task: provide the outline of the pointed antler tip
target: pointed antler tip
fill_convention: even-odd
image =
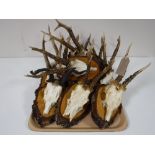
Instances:
[[[122,84],[126,87],[134,78],[146,69],[152,64],[150,63],[148,64],[134,73],[135,74],[130,75]]]
[[[132,43],[131,42],[128,48],[129,52],[132,46]]]
[[[51,33],[51,30],[49,24],[48,27],[48,32]]]
[[[48,23],[48,30],[50,30],[50,25]]]
[[[44,43],[45,39],[45,33],[43,33],[43,37],[42,40]]]
[[[54,30],[55,32],[60,26],[60,21],[57,19],[54,20],[58,23],[56,24],[58,24]]]
[[[53,30],[55,31],[60,27],[58,26]]]
[[[49,35],[47,32],[43,31],[40,32],[44,34],[42,35]]]
[[[105,36],[104,34],[101,38],[101,42],[104,43],[105,43]]]
[[[142,71],[148,68],[151,64],[151,62],[149,63],[140,70]]]
[[[120,35],[119,34],[118,41],[122,40],[121,39]]]
[[[24,75],[24,77],[28,77],[33,78],[33,75],[26,74],[28,75]]]
[[[57,19],[54,20],[58,23],[59,23],[61,22]]]
[[[132,46],[132,42],[127,49],[125,56],[126,57],[128,57],[130,50]]]
[[[104,33],[103,37],[104,41],[106,38]]]
[[[128,50],[130,50],[132,46],[132,44],[131,42],[128,48]]]
[[[104,34],[103,32],[102,37],[105,38],[105,33]]]

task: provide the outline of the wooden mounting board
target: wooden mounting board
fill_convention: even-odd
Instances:
[[[28,125],[29,127],[32,131],[43,132],[116,132],[124,130],[127,126],[127,119],[124,111],[122,108],[122,111],[117,117],[114,122],[109,128],[105,129],[99,129],[95,123],[93,121],[89,113],[83,120],[82,120],[76,125],[70,128],[64,128],[60,126],[56,125],[56,123],[55,122],[43,128],[41,128],[33,118],[31,114]]]

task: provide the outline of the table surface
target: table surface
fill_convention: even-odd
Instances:
[[[47,133],[31,131],[28,127],[28,123],[29,117],[31,113],[31,108],[33,101],[35,97],[34,92],[38,85],[40,80],[25,77],[25,75],[31,70],[43,67],[44,63],[43,58],[39,57],[33,58],[0,58],[0,100],[1,98],[0,106],[1,104],[0,113],[0,134],[155,134],[155,120],[154,122],[155,114],[155,57],[131,57],[129,66],[126,75],[126,77],[149,62],[152,62],[150,68],[136,78],[129,86],[123,97],[123,104],[128,120],[128,127],[124,131],[118,132],[114,132],[110,133],[106,132],[93,133],[79,132],[74,133],[70,132],[65,133],[63,132],[47,132]],[[119,62],[120,58],[117,58],[114,67],[115,70]]]

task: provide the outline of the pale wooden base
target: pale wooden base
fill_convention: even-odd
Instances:
[[[125,114],[122,108],[122,111],[120,115],[118,115],[114,122],[109,128],[105,129],[99,129],[93,121],[89,113],[88,116],[87,116],[76,125],[70,128],[64,128],[60,126],[56,125],[56,123],[55,122],[43,128],[40,127],[34,120],[31,115],[30,117],[28,125],[31,130],[39,132],[116,132],[124,130],[127,126],[127,119]]]

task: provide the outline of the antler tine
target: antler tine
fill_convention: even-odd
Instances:
[[[122,84],[125,88],[136,76],[146,69],[152,64],[150,62],[149,64],[137,71],[133,74],[128,77]]]
[[[56,56],[59,56],[59,51],[57,46],[55,42],[53,37],[51,37],[51,42],[56,54]],[[48,32],[50,35],[51,36],[52,36],[51,29],[50,31],[50,26],[48,24]]]
[[[99,55],[101,57],[103,57],[103,61],[107,64],[106,51],[106,45],[105,36],[103,37],[101,37],[101,45]]]
[[[105,37],[104,35],[103,42],[104,47],[103,50],[103,59],[107,64],[106,51],[106,42]]]
[[[69,64],[68,63],[68,61],[63,59],[63,58],[58,57],[42,49],[37,48],[33,47],[30,48],[34,51],[35,51],[45,54],[49,57],[53,59],[57,62],[59,62],[65,65]]]
[[[89,43],[92,47],[93,54],[97,56],[97,54],[95,48],[94,49],[95,41],[93,37],[92,42],[91,44],[91,42]]]
[[[51,35],[50,34],[43,31],[41,32],[49,36],[51,41],[52,38],[55,40],[67,47],[72,51],[75,51],[77,49],[75,48],[71,45],[66,42],[65,42],[63,38],[62,39],[55,37],[57,36]]]
[[[115,61],[115,58],[118,52],[120,45],[120,35],[118,39],[117,38],[117,42],[118,42],[116,47],[110,60],[110,62]]]
[[[95,48],[93,46],[93,50],[92,48],[93,52],[94,53],[92,54],[97,55]]]
[[[62,49],[62,44],[60,42],[59,51],[59,55],[57,56],[61,57]]]
[[[63,57],[64,59],[68,59],[68,48],[66,46],[64,50]],[[69,36],[67,39],[67,43],[70,43],[71,38]]]
[[[126,59],[128,57],[132,44],[130,44],[126,52],[124,57],[122,57]],[[120,82],[122,80],[126,72],[126,70],[124,74],[124,75],[118,75],[116,79],[114,79],[118,82]],[[121,63],[121,61],[119,65],[120,67]],[[126,69],[127,69],[127,68],[126,67]]]
[[[76,39],[78,42],[80,37],[79,36],[79,33],[76,38]]]
[[[59,54],[61,58],[62,53],[63,45],[61,42],[59,48]],[[60,35],[60,37],[63,41],[64,39],[63,35]],[[67,42],[66,41],[66,43],[67,43]],[[65,45],[65,47],[66,47],[66,46]]]
[[[90,41],[88,44],[87,52],[93,52],[91,53],[95,56],[97,56],[96,50],[95,49],[92,43]]]
[[[101,72],[92,82],[90,86],[92,89],[98,81],[109,71],[111,70],[113,63],[114,65],[116,55],[117,55],[120,45],[120,35],[119,38],[117,40],[118,42],[116,47],[110,60],[108,66],[104,68]]]
[[[30,72],[32,75],[36,75],[42,72],[45,72],[49,70],[50,69],[44,68],[40,68],[42,69],[38,69],[34,71],[30,71]]]
[[[86,51],[89,43],[90,43],[91,35],[92,34],[90,34],[86,42],[85,43],[84,48]]]
[[[37,78],[42,78],[43,77],[45,73],[42,73],[38,75],[25,75],[26,77]]]
[[[103,40],[101,36],[101,45],[99,53],[99,57],[102,58],[102,56],[103,52],[102,54],[103,48]]]
[[[128,48],[124,57],[126,57],[124,58],[128,57],[132,44],[133,43],[131,43]]]
[[[40,76],[36,75],[25,75],[25,77],[36,78],[42,78]]]
[[[105,75],[106,75],[107,72],[111,70],[113,63],[114,65],[115,58],[117,54],[120,44],[120,36],[117,41],[118,41],[118,43],[115,49],[111,59],[110,60],[108,66],[104,68],[98,76],[94,79],[90,85],[91,90],[101,78]]]
[[[44,58],[46,65],[47,68],[51,68],[51,65],[48,58],[46,54],[43,53]],[[45,50],[45,43],[44,34],[43,36],[42,45],[42,49]]]
[[[72,40],[76,46],[79,51],[82,51],[82,48],[75,36],[72,30],[72,28],[62,23],[58,20],[56,20],[57,24],[58,24],[56,28],[54,29],[56,30],[61,27],[65,29],[66,29],[66,30],[69,34]]]
[[[51,69],[43,68],[39,69],[35,71],[30,71],[30,74],[32,75],[26,75],[26,77],[38,78],[42,78],[46,73],[48,75],[56,73],[58,74],[62,74],[68,69],[64,68],[59,69],[61,68],[57,69],[56,67],[54,68],[49,68]]]

